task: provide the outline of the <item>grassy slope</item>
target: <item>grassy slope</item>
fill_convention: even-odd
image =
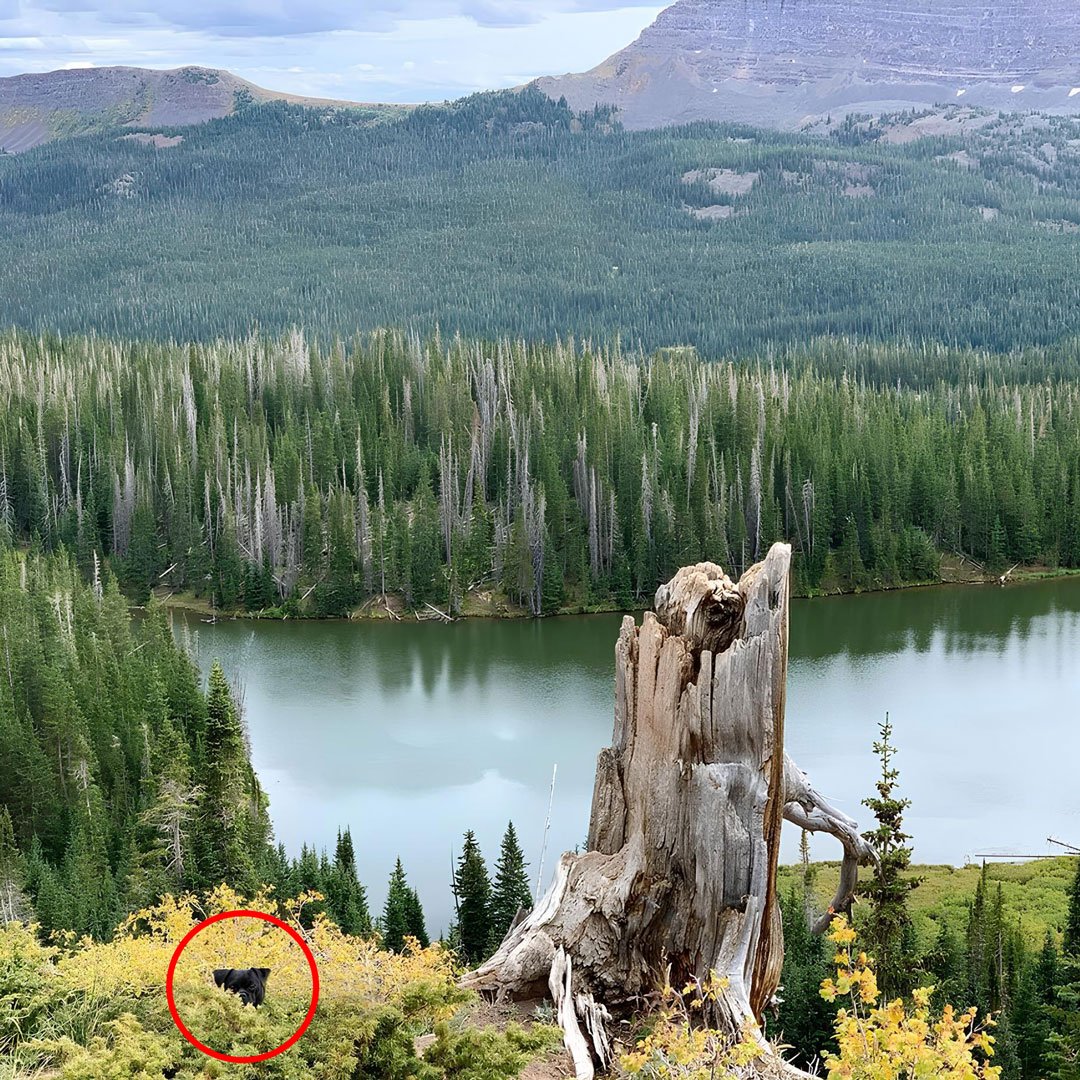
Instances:
[[[1066,917],[1068,888],[1076,874],[1076,858],[1062,857],[1021,863],[992,863],[987,865],[987,876],[995,889],[1000,882],[1006,911],[1019,921],[1025,940],[1032,945],[1041,944],[1048,928],[1060,933]],[[974,894],[981,871],[980,865],[972,864],[961,868],[938,865],[913,867],[913,876],[923,877],[923,883],[911,893],[911,905],[920,947],[928,949],[933,942],[940,919],[945,917],[955,929],[962,931],[968,905]],[[823,908],[830,902],[838,879],[839,863],[815,863],[816,876],[815,891]],[[782,866],[779,875],[780,886],[784,891],[798,880],[801,870],[799,866]]]

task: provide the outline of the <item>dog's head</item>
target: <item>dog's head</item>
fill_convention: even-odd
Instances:
[[[215,983],[218,987],[237,994],[243,1003],[257,1007],[262,1004],[265,996],[265,985],[270,973],[270,968],[250,968],[248,969],[216,969],[213,973]]]

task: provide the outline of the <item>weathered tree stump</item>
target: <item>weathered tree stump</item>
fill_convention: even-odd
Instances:
[[[845,851],[841,888],[830,911],[849,906],[859,863],[873,856],[852,822],[821,799],[783,751],[787,659],[790,547],[779,543],[735,584],[712,562],[684,568],[655,594],[656,613],[647,612],[640,627],[625,617],[616,647],[614,743],[599,753],[587,853],[562,855],[551,889],[485,964],[464,978],[464,985],[503,996],[551,993],[579,1079],[593,1076],[595,1063],[606,1067],[611,1054],[607,1025],[613,1012],[631,1008],[659,988],[668,972],[673,986],[717,973],[728,981],[704,1019],[735,1034],[759,1022],[780,981],[784,943],[776,894],[776,874],[782,818],[839,836]]]

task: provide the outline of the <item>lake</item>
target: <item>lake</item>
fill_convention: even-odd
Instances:
[[[507,821],[515,821],[536,883],[553,767],[558,767],[544,870],[545,885],[561,851],[585,844],[596,753],[611,740],[614,650],[621,615],[442,623],[221,621],[207,625],[192,613],[175,612],[175,625],[187,633],[204,672],[216,656],[242,687],[255,767],[269,795],[276,836],[295,855],[303,842],[333,849],[338,827],[351,826],[373,911],[381,910],[387,878],[399,854],[423,901],[433,936],[446,929],[451,913],[450,868],[465,829],[473,829],[491,866]],[[954,586],[792,602],[786,748],[826,796],[869,827],[861,799],[870,794],[879,769],[870,745],[887,710],[894,721],[901,794],[913,801],[906,818],[917,861],[961,864],[979,854],[1050,852],[1049,835],[1080,844],[1080,578],[997,587]],[[824,836],[811,844],[814,858],[837,858],[837,843]],[[788,826],[783,857],[796,859],[799,832]]]

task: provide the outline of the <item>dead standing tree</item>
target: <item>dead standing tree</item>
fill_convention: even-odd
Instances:
[[[466,976],[464,985],[504,996],[536,996],[549,989],[580,1079],[611,1060],[607,1026],[612,1014],[655,991],[669,970],[673,986],[717,972],[727,982],[704,1019],[735,1035],[758,1023],[780,981],[784,944],[775,887],[781,824],[784,817],[805,829],[830,832],[844,843],[844,866],[840,889],[830,910],[845,910],[851,902],[858,864],[873,857],[853,822],[823,800],[783,752],[787,657],[790,546],[777,544],[735,584],[712,562],[684,568],[656,593],[656,613],[647,612],[640,627],[625,617],[616,648],[614,744],[599,753],[587,853],[563,855],[550,890],[483,966]]]

